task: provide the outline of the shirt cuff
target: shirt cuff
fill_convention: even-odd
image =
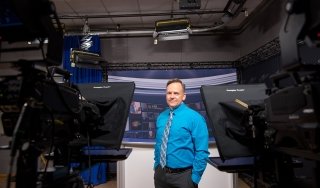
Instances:
[[[153,170],[155,170],[159,164],[158,163],[154,163]]]
[[[192,174],[192,178],[191,176],[193,182],[197,184],[199,184],[201,177],[195,174]]]

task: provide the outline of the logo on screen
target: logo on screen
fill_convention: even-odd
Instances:
[[[111,88],[111,86],[93,86],[94,89],[106,89]]]
[[[244,92],[245,90],[246,89],[241,89],[243,88],[239,89],[238,88],[236,89],[226,89],[227,92]]]

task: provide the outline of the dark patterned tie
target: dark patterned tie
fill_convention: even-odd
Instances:
[[[160,158],[160,164],[162,168],[164,168],[166,164],[166,159],[167,143],[169,134],[172,120],[173,118],[173,111],[170,111],[170,115],[168,121],[166,125],[162,139],[161,145]]]

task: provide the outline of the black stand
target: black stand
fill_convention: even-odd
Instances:
[[[132,149],[130,148],[121,148],[121,144],[127,120],[135,86],[134,82],[115,82],[111,83],[105,82],[107,83],[83,84],[78,84],[77,87],[84,98],[89,102],[97,106],[101,116],[103,117],[101,121],[103,124],[99,126],[91,125],[89,121],[83,126],[91,127],[86,130],[87,138],[77,141],[76,139],[69,144],[69,156],[70,162],[74,161],[79,162],[88,162],[90,169],[91,163],[108,162],[113,162],[127,159],[131,153]]]
[[[36,182],[37,160],[38,155],[39,157],[39,152],[34,146],[34,145],[27,140],[24,143],[22,140],[24,131],[25,132],[31,127],[26,127],[27,125],[23,122],[29,120],[30,111],[32,108],[30,102],[26,102],[23,106],[14,130],[12,138],[11,147],[11,151],[10,155],[11,159],[10,164],[10,168],[7,180],[7,188],[10,188],[12,168],[14,163],[14,160],[16,156],[17,150],[19,150],[19,154],[17,162],[16,183],[16,188],[25,187],[36,187]]]
[[[46,106],[51,108],[51,115],[40,113],[44,110],[42,103],[35,101],[31,101],[25,104],[22,109],[14,131],[11,149],[11,158],[12,156],[11,169],[17,151],[19,151],[17,166],[16,183],[16,188],[26,188],[37,187],[40,183],[42,188],[52,188],[57,185],[67,188],[68,185],[73,185],[82,188],[83,186],[76,174],[71,172],[65,168],[60,169],[49,175],[46,171],[42,173],[38,173],[38,161],[40,154],[44,152],[42,136],[42,131],[44,119],[52,120],[50,125],[54,131],[49,134],[49,138],[53,139],[52,143],[56,148],[61,145],[55,145],[57,137],[62,135],[55,135],[57,126],[72,127],[77,115],[78,115],[74,109],[83,109],[77,107],[88,107],[90,112],[90,105],[82,105],[77,102],[73,88],[55,86],[49,84],[44,87],[43,101]],[[127,82],[125,83],[105,83],[78,85],[83,96],[88,103],[97,105],[101,113],[97,116],[103,116],[101,125],[93,123],[92,113],[88,113],[84,112],[81,117],[85,119],[79,124],[87,134],[86,142],[77,144],[73,140],[72,144],[62,146],[69,148],[66,150],[56,150],[54,156],[49,156],[49,160],[53,157],[54,165],[57,154],[62,151],[62,159],[67,156],[67,164],[72,161],[83,162],[87,161],[92,162],[107,162],[123,160],[128,158],[132,150],[131,148],[120,148],[135,86],[133,82]],[[106,149],[82,149],[87,146],[102,146]],[[11,176],[11,170],[9,172],[7,188],[10,188]],[[63,117],[62,120],[53,118],[54,114],[58,117]],[[69,151],[69,156],[65,153]],[[63,138],[64,141],[69,138]],[[95,111],[93,114],[97,115]],[[73,130],[70,132],[74,134]]]

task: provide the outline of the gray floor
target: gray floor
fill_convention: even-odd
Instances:
[[[96,188],[117,188],[117,181],[115,180],[111,180],[109,182],[108,180],[105,184],[101,184],[94,187]],[[246,183],[241,180],[240,181],[239,179],[237,188],[249,188],[251,187],[246,184]],[[0,188],[6,188],[5,177],[4,178],[1,174],[0,176]],[[12,182],[11,188],[14,188],[15,186],[14,182],[13,184]],[[86,185],[85,188],[87,187]]]
[[[111,180],[109,182],[108,180],[105,184],[101,184],[94,187],[96,188],[117,188],[117,181],[115,180]],[[1,174],[0,177],[0,188],[6,188],[7,186],[6,182],[6,178],[5,176]],[[9,188],[13,188],[15,187],[15,183],[13,183],[9,186],[12,186]],[[85,188],[87,187],[86,185]]]
[[[5,156],[9,156],[9,150],[0,150],[0,188],[6,188],[6,178],[7,174],[6,174],[8,171],[9,157],[3,157]],[[116,174],[114,177],[110,178],[108,178],[108,181],[104,184],[100,184],[102,185],[95,186],[95,188],[117,188]],[[249,188],[249,186],[244,182],[239,179],[237,188]],[[0,145],[3,145],[8,144],[9,139],[3,136],[0,136]],[[14,188],[16,186],[14,185],[16,184],[12,183],[10,188]]]

